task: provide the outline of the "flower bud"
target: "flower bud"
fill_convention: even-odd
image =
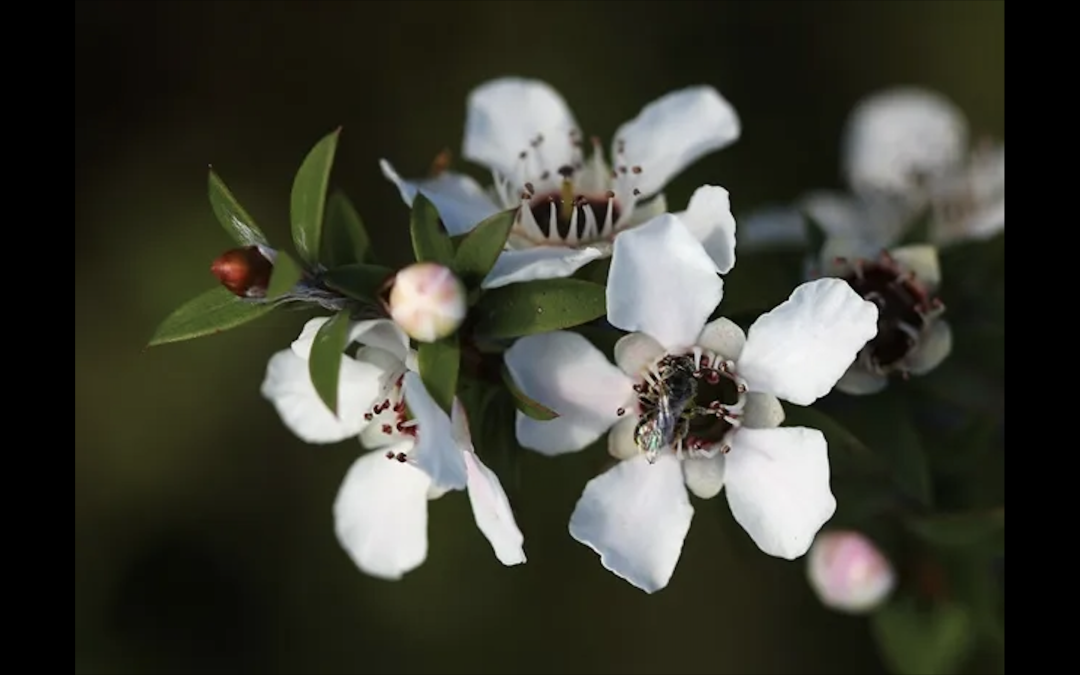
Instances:
[[[392,319],[411,337],[422,342],[434,342],[453,333],[460,325],[466,314],[466,291],[463,284],[448,268],[434,263],[425,262],[411,265],[399,271],[395,277],[389,299],[389,308]]]
[[[249,246],[229,250],[217,257],[211,265],[211,271],[227,289],[239,297],[250,298],[265,297],[273,267],[273,252],[258,246]]]
[[[851,614],[866,613],[876,608],[892,591],[896,581],[893,569],[889,562],[873,543],[866,536],[854,531],[833,531],[819,533],[808,554],[808,576],[810,584],[823,604],[831,609]]]

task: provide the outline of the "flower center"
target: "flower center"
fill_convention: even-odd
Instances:
[[[863,298],[875,304],[879,310],[877,334],[860,352],[858,360],[873,372],[880,374],[895,372],[906,373],[903,362],[917,347],[924,332],[945,309],[938,298],[932,297],[926,287],[918,280],[913,272],[905,271],[888,253],[883,252],[876,260],[840,260],[835,261],[850,268],[840,276]]]
[[[521,206],[510,239],[511,248],[558,245],[575,248],[599,242],[610,242],[619,230],[631,224],[631,215],[641,193],[637,186],[644,168],[618,163],[613,171],[606,163],[599,139],[592,139],[593,152],[589,160],[585,159],[577,130],[569,132],[570,162],[558,166],[551,161],[550,142],[538,134],[519,155],[517,168],[513,176],[495,175],[495,190],[505,209]],[[616,160],[623,156],[623,146],[618,144]]]
[[[746,383],[734,372],[734,362],[721,359],[711,352],[695,347],[691,353],[665,355],[650,368],[641,382],[635,385],[639,417],[634,433],[635,443],[651,463],[664,448],[670,448],[678,458],[693,457],[714,457],[717,453],[730,451],[729,435],[739,427],[747,389]]]
[[[416,438],[418,431],[418,426],[416,421],[410,418],[402,391],[404,373],[392,379],[393,385],[382,400],[374,405],[370,410],[364,413],[364,418],[375,429],[377,433],[385,437],[385,446],[403,440]],[[387,452],[385,457],[404,463],[408,461],[408,456],[406,452]]]

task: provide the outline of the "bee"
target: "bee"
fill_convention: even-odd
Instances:
[[[690,411],[698,390],[693,356],[688,355],[673,356],[668,354],[658,364],[658,376],[651,389],[644,393],[639,400],[642,408],[642,413],[634,431],[634,439],[637,446],[644,452],[649,463],[653,463],[661,450],[683,439],[689,433]]]

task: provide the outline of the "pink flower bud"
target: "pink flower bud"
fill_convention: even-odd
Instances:
[[[396,274],[390,294],[389,303],[391,318],[411,337],[422,342],[433,342],[451,334],[459,327],[466,314],[466,291],[462,283],[448,268],[434,263],[425,262],[411,265],[401,270]]]
[[[240,297],[261,297],[265,296],[273,268],[273,260],[258,245],[228,250],[214,260],[211,266],[211,271],[228,290]]]
[[[873,543],[866,536],[854,531],[830,531],[820,533],[813,543],[808,555],[808,573],[809,583],[823,604],[834,610],[851,614],[859,614],[871,611],[887,598],[896,583],[895,574],[889,562]]]

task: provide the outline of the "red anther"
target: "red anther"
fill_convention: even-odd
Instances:
[[[709,357],[703,355],[700,359],[700,363],[701,367],[706,368],[710,365],[710,361]]]
[[[632,192],[633,195],[635,196],[639,196],[641,195],[641,191],[637,188],[634,188]]]
[[[621,407],[617,409],[617,416],[622,416],[626,413],[625,408]]]
[[[374,416],[372,412],[368,412],[364,414],[364,417],[365,421],[370,421],[372,420]]]
[[[524,185],[526,191],[530,196],[534,194],[535,190],[534,185],[530,182],[526,182]]]
[[[389,424],[383,424],[381,428],[383,433],[387,435],[389,435],[393,433],[393,429],[391,425]]]
[[[399,453],[398,452],[397,458],[396,456],[398,462],[402,463],[406,463],[408,458],[407,459],[407,455],[403,452]]]
[[[642,172],[642,168],[640,165],[636,165],[631,168],[631,171],[635,174],[641,174]]]
[[[395,413],[402,413],[405,409],[405,403],[402,399],[392,407]]]
[[[720,379],[720,375],[717,371],[713,370],[707,371],[706,379],[708,383],[714,385],[718,383]]]
[[[395,459],[395,454],[391,451],[387,451],[386,455],[386,458],[391,460]]]

